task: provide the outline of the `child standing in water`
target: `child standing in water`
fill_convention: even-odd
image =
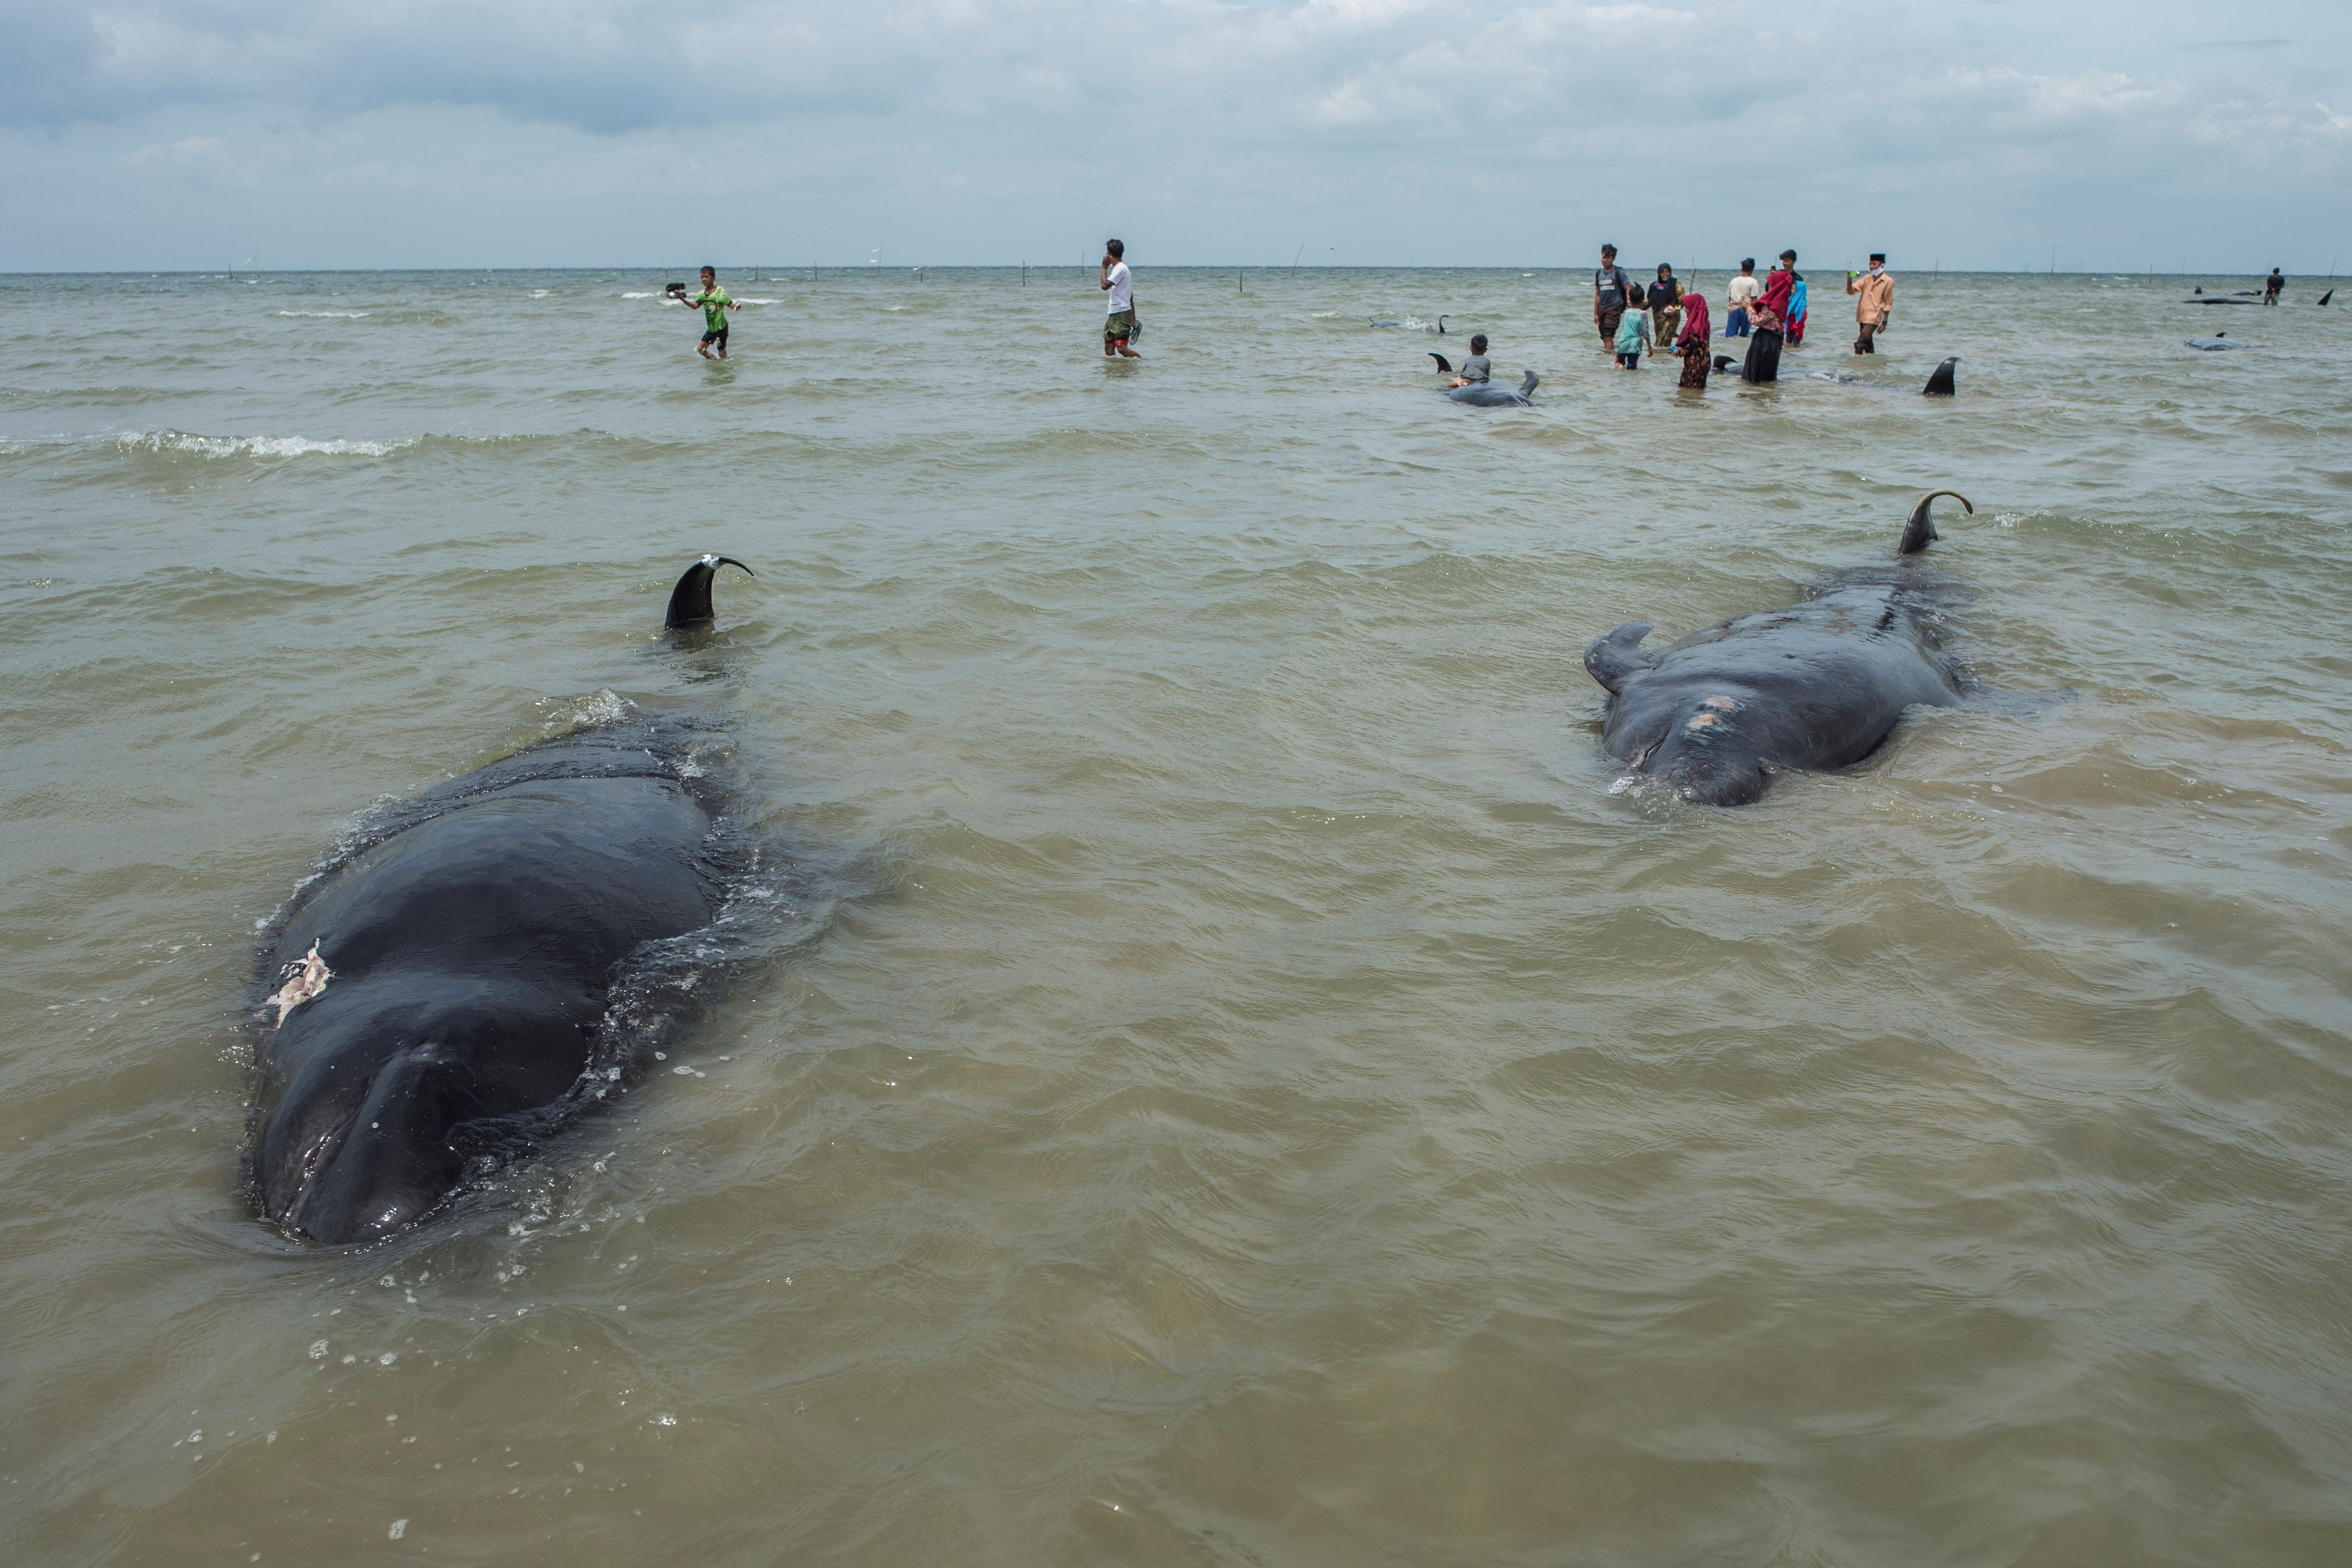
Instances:
[[[706,265],[700,270],[701,293],[689,297],[681,292],[673,294],[672,298],[689,308],[700,308],[705,314],[706,330],[698,347],[698,352],[706,359],[713,359],[712,345],[717,345],[716,360],[725,360],[728,356],[729,326],[726,316],[728,310],[740,310],[740,305],[733,301],[726,290],[718,287],[714,267]]]
[[[1475,334],[1470,342],[1471,353],[1460,368],[1460,374],[1448,383],[1451,388],[1490,382],[1491,376],[1491,361],[1487,355],[1488,339],[1483,334]]]
[[[1629,371],[1637,370],[1648,324],[1646,312],[1642,308],[1644,300],[1636,287],[1631,308],[1625,310],[1619,322],[1613,344],[1616,367]]]

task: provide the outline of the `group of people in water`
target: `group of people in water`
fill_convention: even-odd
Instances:
[[[1594,279],[1593,320],[1604,351],[1612,352],[1619,369],[1636,370],[1645,344],[1681,358],[1680,388],[1702,391],[1718,362],[1712,352],[1712,310],[1706,297],[1676,280],[1670,264],[1660,264],[1648,285],[1633,281],[1618,264],[1615,246],[1603,245]],[[1756,384],[1777,381],[1782,348],[1801,346],[1810,322],[1808,283],[1797,267],[1797,252],[1787,248],[1763,278],[1757,277],[1755,258],[1744,258],[1726,291],[1725,337],[1748,340],[1739,371],[1742,380]],[[1876,336],[1885,331],[1891,317],[1893,285],[1883,253],[1872,253],[1866,272],[1847,272],[1845,294],[1857,297],[1854,354],[1874,354]]]

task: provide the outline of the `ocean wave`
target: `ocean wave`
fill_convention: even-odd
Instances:
[[[279,309],[273,313],[282,318],[345,319],[360,319],[371,315],[370,311],[304,310]]]
[[[184,453],[208,457],[256,456],[272,458],[319,455],[380,457],[416,443],[417,437],[392,441],[317,440],[296,436],[207,436],[172,430],[123,435],[115,442],[121,450],[159,454]]]

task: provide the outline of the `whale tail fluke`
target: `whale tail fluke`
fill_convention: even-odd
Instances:
[[[1639,644],[1652,629],[1650,622],[1624,622],[1591,641],[1583,657],[1586,669],[1597,683],[1612,694],[1621,692],[1626,681],[1635,674],[1655,667],[1655,662],[1641,651]]]
[[[1958,356],[1948,356],[1932,373],[1923,390],[1923,395],[1956,395],[1955,370],[1958,361]]]
[[[1932,501],[1940,497],[1949,497],[1958,501],[1969,516],[1973,514],[1973,507],[1966,497],[1950,489],[1937,489],[1923,495],[1915,506],[1908,518],[1898,546],[1898,552],[1906,555],[1922,551],[1928,542],[1940,537],[1934,526],[1931,515]]]
[[[1441,373],[1452,373],[1454,367],[1444,355],[1429,350],[1429,357],[1435,361],[1437,371]]]
[[[1519,396],[1524,400],[1530,397],[1538,384],[1538,378],[1536,372],[1531,369],[1527,371],[1519,390]]]
[[[667,607],[665,623],[666,630],[688,630],[709,626],[716,620],[710,591],[717,570],[723,566],[735,566],[750,575],[756,575],[746,564],[730,558],[708,553],[688,568],[676,584]]]

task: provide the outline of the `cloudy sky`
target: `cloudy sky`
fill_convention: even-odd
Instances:
[[[2300,0],[1985,0],[1583,5],[1566,0],[868,0],[643,5],[633,0],[0,0],[0,270],[211,268],[255,256],[263,267],[673,264],[681,254],[752,263],[1090,262],[1107,232],[1128,237],[1139,263],[1357,263],[1570,266],[1612,236],[1634,258],[1715,261],[1789,243],[1827,257],[1885,247],[1906,267],[2066,268],[2326,269],[2352,259],[2352,4]]]

